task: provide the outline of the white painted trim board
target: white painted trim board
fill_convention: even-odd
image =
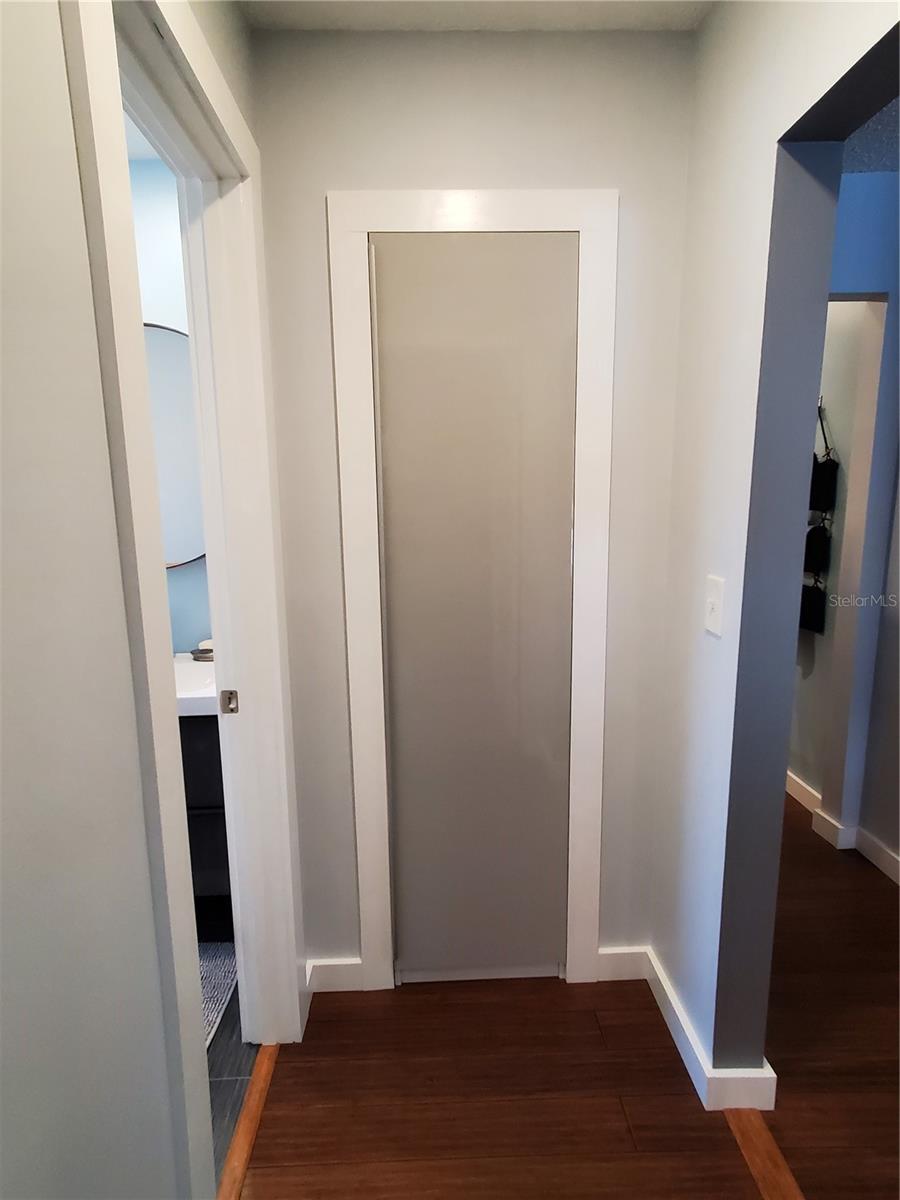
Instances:
[[[514,967],[497,967],[427,970],[395,971],[397,984],[408,984],[438,982],[450,982],[507,979],[542,978],[560,978],[560,963],[533,965]]]
[[[812,814],[812,829],[836,849],[853,849],[856,845],[856,828],[844,825],[838,820],[819,807]]]
[[[834,847],[841,850],[856,849],[895,883],[900,883],[900,855],[862,827],[851,827],[843,824],[822,809],[822,795],[789,770],[787,774],[786,790],[789,795],[812,812],[812,829]]]
[[[792,771],[788,770],[786,780],[786,793],[810,811],[814,812],[821,807],[822,797],[820,793],[808,784]]]
[[[886,875],[895,883],[900,883],[900,856],[868,831],[860,827],[851,827],[843,825],[824,810],[819,809],[813,814],[812,829],[831,845],[840,850],[850,850],[855,849]]]
[[[358,956],[323,959],[306,959],[306,982],[310,992],[360,991],[365,989],[362,959]]]
[[[712,1065],[673,983],[668,976],[653,948],[649,946],[634,946],[598,950],[598,978],[602,980],[646,979],[697,1092],[706,1109],[747,1108],[769,1110],[774,1108],[777,1078],[770,1065],[764,1060],[762,1067],[717,1068]]]
[[[219,717],[242,1032],[248,1042],[297,1041],[303,1032],[298,973],[299,857],[290,702],[285,664],[286,627],[280,563],[270,385],[267,366],[267,325],[262,272],[258,151],[188,6],[170,4],[120,7],[115,14],[121,102],[177,174],[202,468],[204,516],[218,679],[241,692],[240,715]]]
[[[712,1065],[677,991],[651,946],[638,945],[598,949],[591,981],[614,981],[642,979],[647,981],[701,1101],[708,1110],[745,1107],[769,1110],[774,1108],[777,1076],[765,1059],[762,1067],[717,1068]],[[364,990],[361,958],[354,958],[311,960],[308,966],[308,981],[313,991],[345,991]],[[513,977],[509,971],[460,972],[455,974],[423,972],[403,973],[402,982],[411,983],[451,978],[466,979],[522,977],[555,974],[552,967],[519,970]]]

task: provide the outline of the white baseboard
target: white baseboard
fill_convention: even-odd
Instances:
[[[364,989],[362,959],[358,957],[323,959],[307,959],[306,970],[307,984],[311,992],[355,991]]]
[[[793,772],[788,770],[786,780],[786,792],[810,811],[814,812],[821,807],[822,798],[821,793],[813,788]]]
[[[560,967],[558,963],[544,965],[511,967],[498,967],[427,970],[396,970],[395,975],[397,983],[443,982],[476,980],[559,977]]]
[[[400,971],[396,973],[396,983],[404,983],[474,980],[499,978],[558,977],[560,970],[558,963],[544,965],[427,971]],[[365,989],[362,959],[354,957],[308,960],[306,966],[306,981],[310,992],[360,991]]]
[[[900,883],[900,855],[893,851],[873,835],[861,827],[857,827],[855,848],[895,883]]]
[[[718,1068],[713,1066],[671,981],[668,977],[652,948],[647,949],[651,973],[649,979],[651,989],[705,1109],[748,1108],[767,1110],[774,1108],[777,1076],[765,1059],[761,1067]]]
[[[597,981],[612,981],[642,979],[649,980],[650,965],[647,946],[631,946],[627,947],[599,948]]]
[[[762,1067],[718,1068],[713,1066],[672,983],[652,948],[647,947],[601,948],[598,955],[598,978],[602,980],[646,979],[705,1109],[748,1108],[767,1110],[774,1108],[777,1078],[770,1065],[764,1060]]]
[[[856,845],[857,828],[845,825],[819,807],[814,811],[812,819],[812,827],[815,832],[837,849],[853,849]]]
[[[300,1017],[301,1025],[300,1040],[302,1040],[306,1027],[308,1019],[312,997],[312,993],[307,986],[301,988],[299,996],[300,1004]]]
[[[813,813],[812,822],[812,829],[831,845],[840,850],[856,849],[895,883],[900,883],[900,856],[862,827],[845,825],[818,807]]]
[[[657,1003],[704,1107],[710,1110],[729,1108],[772,1109],[774,1105],[777,1078],[767,1061],[759,1068],[714,1068],[673,985],[652,948],[648,946],[629,946],[598,949],[597,980],[643,979],[648,981]],[[307,983],[311,992],[364,990],[362,960],[358,957],[308,960],[306,966]],[[554,976],[558,974],[557,964],[537,967],[499,968],[453,972],[399,972],[401,982],[421,982],[441,980]]]

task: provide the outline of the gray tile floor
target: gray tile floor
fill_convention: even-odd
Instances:
[[[241,1042],[239,1001],[236,987],[207,1052],[216,1176],[218,1180],[241,1108],[258,1049],[256,1045]]]

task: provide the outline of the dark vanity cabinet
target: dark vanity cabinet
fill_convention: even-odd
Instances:
[[[217,717],[212,715],[183,717],[179,719],[193,883],[199,940],[204,941],[225,941],[233,937],[222,771]]]

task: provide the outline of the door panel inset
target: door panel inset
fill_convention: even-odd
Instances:
[[[398,971],[443,973],[554,969],[565,957],[571,625],[571,569],[578,235],[570,233],[373,234],[380,474],[395,946]]]

